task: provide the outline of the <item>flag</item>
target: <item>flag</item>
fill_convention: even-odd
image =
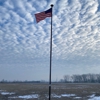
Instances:
[[[37,23],[41,21],[42,20],[43,20],[47,17],[51,17],[52,15],[52,8],[51,8],[47,10],[36,14],[35,15]]]

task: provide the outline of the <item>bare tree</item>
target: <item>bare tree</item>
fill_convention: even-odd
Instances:
[[[65,75],[64,77],[64,81],[67,82],[71,82],[84,83],[100,83],[100,74],[92,74],[88,73],[90,74],[86,74],[78,75],[78,74],[70,76],[71,75]]]
[[[65,75],[64,77],[64,81],[67,82],[71,82],[72,80],[70,75]]]

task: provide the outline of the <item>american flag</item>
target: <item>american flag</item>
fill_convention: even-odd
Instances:
[[[47,17],[51,17],[52,15],[52,8],[51,8],[47,10],[36,14],[35,15],[37,23],[41,21],[42,20],[43,20]]]

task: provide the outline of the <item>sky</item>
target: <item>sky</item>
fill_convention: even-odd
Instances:
[[[64,75],[82,74],[93,73],[97,74],[100,73],[100,0],[0,0],[0,80],[4,79],[7,80],[44,80],[48,81],[49,79],[49,73],[50,61],[49,63],[50,57],[50,47],[51,19],[50,17],[45,19],[38,23],[36,23],[36,19],[34,15],[35,14],[40,12],[45,11],[51,7],[50,5],[52,4],[54,5],[53,10],[52,39],[52,81],[63,79]]]

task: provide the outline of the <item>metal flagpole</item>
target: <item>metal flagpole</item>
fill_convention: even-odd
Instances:
[[[49,82],[49,100],[51,100],[51,73],[52,61],[52,11],[51,13],[51,30],[50,43],[50,69]],[[53,4],[51,4],[51,8],[53,8]]]

